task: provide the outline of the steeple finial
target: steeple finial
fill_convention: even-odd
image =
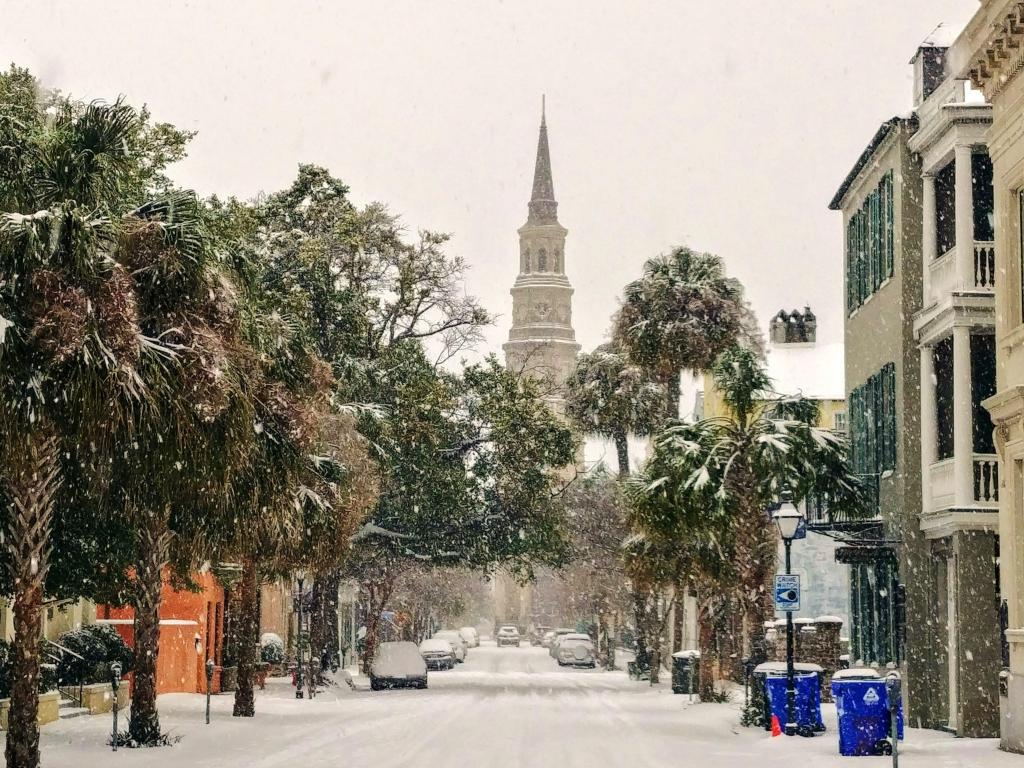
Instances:
[[[557,204],[554,193],[546,121],[546,97],[542,93],[542,112],[536,160],[531,199],[529,205],[529,221],[537,223],[552,223],[557,222]]]

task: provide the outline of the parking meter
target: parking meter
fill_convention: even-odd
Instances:
[[[206,724],[210,724],[210,699],[212,688],[212,681],[215,668],[215,664],[213,660],[208,658],[205,664],[206,682]]]
[[[122,671],[122,665],[115,661],[110,666],[111,684],[113,695],[112,715],[113,719],[112,728],[112,738],[111,742],[113,751],[117,751],[118,731],[118,691],[121,679]]]
[[[892,765],[896,768],[898,764],[898,744],[899,738],[898,721],[901,698],[901,675],[894,671],[886,675],[885,684],[890,721],[890,741],[892,748]]]

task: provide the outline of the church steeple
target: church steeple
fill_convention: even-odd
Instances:
[[[533,185],[527,222],[519,228],[519,272],[511,291],[513,299],[512,323],[508,341],[504,346],[507,364],[514,370],[528,372],[531,376],[544,379],[549,384],[550,400],[561,410],[561,389],[571,373],[579,349],[572,324],[572,288],[565,271],[565,246],[567,231],[558,221],[552,177],[545,110],[543,103]]]
[[[531,199],[529,203],[529,211],[528,222],[533,223],[557,223],[557,204],[554,193],[546,119],[544,99],[542,95],[542,112]]]

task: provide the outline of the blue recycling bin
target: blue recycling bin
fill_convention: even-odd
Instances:
[[[890,713],[888,708],[886,687],[884,679],[832,679],[831,688],[837,706],[840,756],[857,756],[880,755],[886,752],[890,728]],[[904,738],[903,709],[901,700],[897,713],[897,730],[900,741]]]
[[[795,714],[796,724],[801,735],[808,735],[825,730],[821,712],[821,691],[817,672],[799,672],[794,675],[795,691]],[[784,728],[788,720],[787,677],[783,674],[774,673],[766,678],[766,689],[770,707],[770,714],[778,718],[780,726]]]

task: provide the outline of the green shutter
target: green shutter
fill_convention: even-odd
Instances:
[[[855,287],[855,280],[856,276],[855,267],[856,262],[855,258],[856,250],[855,227],[855,220],[853,218],[848,222],[846,234],[845,269],[846,279],[846,289],[847,311],[849,316],[857,308]]]
[[[892,277],[894,265],[894,202],[893,171],[891,170],[884,176],[885,202],[885,226],[884,230],[885,246],[885,273],[887,277]]]
[[[895,366],[892,362],[883,368],[886,372],[885,381],[885,398],[887,407],[885,414],[885,426],[888,436],[886,446],[887,450],[884,459],[884,468],[891,470],[896,470],[896,438],[897,434],[896,425],[896,385]]]

